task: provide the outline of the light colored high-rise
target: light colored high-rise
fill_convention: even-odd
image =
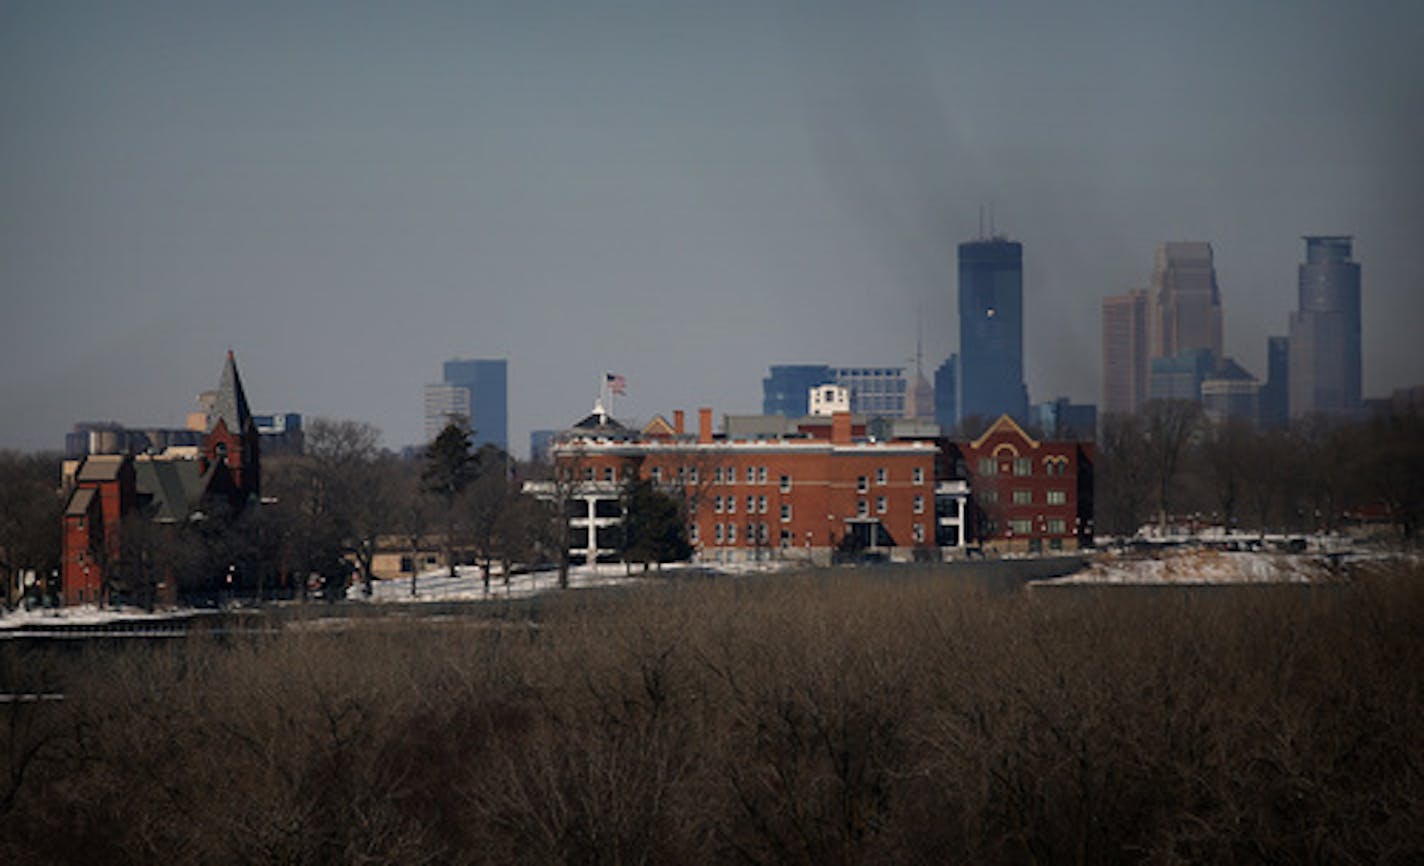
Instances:
[[[1139,411],[1147,399],[1149,362],[1148,355],[1148,293],[1141,289],[1134,289],[1124,294],[1103,298],[1102,327],[1103,379],[1102,410],[1105,414],[1131,414]]]
[[[1151,342],[1149,348],[1152,358],[1171,358],[1187,350],[1208,349],[1217,360],[1223,356],[1223,321],[1220,295],[1215,273],[1212,246],[1205,242],[1168,242],[1157,245],[1151,281]]]
[[[1361,359],[1361,266],[1352,260],[1352,236],[1306,236],[1307,257],[1298,270],[1299,310],[1291,314],[1289,344],[1289,412],[1291,417],[1347,411],[1357,408],[1360,402],[1362,370]]]

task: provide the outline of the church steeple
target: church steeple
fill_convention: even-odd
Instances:
[[[209,419],[208,427],[211,432],[220,418],[225,422],[229,430],[235,433],[242,433],[252,418],[240,377],[237,370],[233,351],[229,348],[221,377],[220,384],[216,395],[212,414]]]

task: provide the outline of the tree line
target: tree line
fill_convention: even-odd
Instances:
[[[1350,525],[1372,525],[1408,544],[1417,543],[1424,510],[1424,416],[1416,412],[1380,413],[1365,421],[1347,424],[1324,416],[1301,419],[1282,429],[1262,430],[1240,420],[1214,421],[1204,416],[1196,404],[1184,401],[1153,401],[1138,415],[1109,415],[1101,425],[1096,444],[1095,477],[1096,531],[1101,535],[1132,535],[1145,525],[1187,520],[1254,533],[1335,531]]]

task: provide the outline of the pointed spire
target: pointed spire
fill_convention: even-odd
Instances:
[[[235,433],[241,432],[250,420],[251,414],[240,377],[237,370],[233,351],[229,348],[227,355],[209,424],[209,431],[213,428],[220,417],[225,421],[229,430]]]

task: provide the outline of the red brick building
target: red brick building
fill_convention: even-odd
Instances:
[[[186,520],[201,505],[222,501],[233,510],[241,510],[259,497],[260,471],[258,436],[233,355],[229,350],[205,436],[195,458],[169,458],[156,455],[95,454],[85,457],[65,480],[71,489],[63,518],[62,585],[65,604],[99,603],[106,600],[110,588],[122,583],[131,546],[125,544],[124,533],[134,520],[173,525]],[[175,588],[170,579],[160,593],[172,599]]]
[[[596,412],[552,447],[556,473],[570,492],[571,555],[578,561],[614,558],[621,513],[618,496],[625,479],[648,479],[684,501],[690,539],[698,561],[723,563],[792,557],[827,563],[837,550],[904,560],[917,556],[935,556],[934,468],[937,449],[933,442],[875,441],[865,438],[847,413],[834,414],[828,425],[782,437],[731,439],[712,433],[712,410],[700,409],[697,434],[684,431],[684,413],[676,411],[672,424],[659,417],[642,432],[629,431]]]
[[[1078,549],[1091,546],[1093,534],[1093,444],[1066,440],[1034,440],[1008,416],[1001,416],[982,436],[972,441],[945,441],[940,474],[968,480],[970,491],[969,533],[985,550],[1032,552]]]

